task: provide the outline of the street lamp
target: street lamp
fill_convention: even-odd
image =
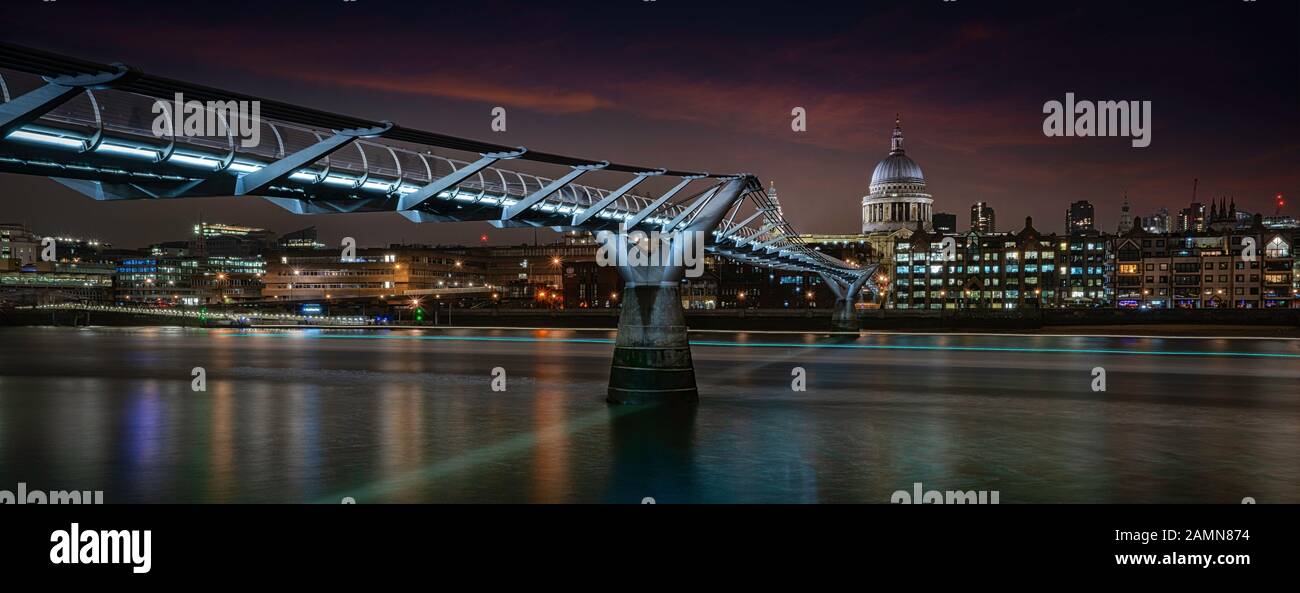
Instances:
[[[404,308],[414,310],[418,309],[420,303],[420,299],[416,297],[412,297],[408,302],[407,307],[401,307],[399,306],[395,308],[397,313],[397,321],[400,325],[402,321],[402,311]]]

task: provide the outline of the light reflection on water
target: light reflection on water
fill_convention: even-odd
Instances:
[[[695,346],[694,352],[703,402],[696,408],[636,409],[603,404],[613,333],[569,330],[365,333],[356,331],[0,328],[0,488],[103,489],[108,502],[335,502],[347,495],[364,502],[635,502],[647,496],[670,502],[888,502],[890,493],[922,481],[927,489],[1000,490],[1002,502],[1234,502],[1251,495],[1262,502],[1297,501],[1300,490],[1300,404],[1296,398],[1300,349],[1296,342],[1020,336],[865,336],[857,341],[806,334],[701,334],[700,343],[738,342],[752,347]],[[1089,370],[1099,364],[1108,370],[1108,392],[1091,392]],[[1204,351],[1212,356],[1128,355],[1093,351]],[[208,392],[191,392],[191,367],[206,368]],[[808,392],[791,392],[791,368],[807,369]],[[507,369],[507,392],[491,391],[491,368]],[[925,350],[808,348],[808,346],[922,346]],[[1225,356],[1231,351],[1280,355],[1272,359]],[[1015,348],[1011,353],[949,349],[973,347]]]

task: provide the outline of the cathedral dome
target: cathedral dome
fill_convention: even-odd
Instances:
[[[924,183],[923,174],[919,165],[899,149],[896,153],[892,153],[880,162],[875,168],[870,181],[871,185],[890,183]]]
[[[873,171],[868,194],[862,198],[863,233],[892,232],[902,229],[928,229],[932,227],[933,199],[925,190],[926,185],[922,171],[918,164],[905,154],[900,120],[896,118],[888,156],[879,162]]]

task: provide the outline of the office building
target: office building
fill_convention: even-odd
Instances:
[[[24,225],[16,223],[0,223],[0,260],[15,260],[20,264],[30,264],[40,260],[41,239],[35,235]]]
[[[892,279],[886,278],[888,306],[900,309],[960,309],[975,308],[1002,309],[1052,307],[1058,303],[1060,284],[1058,266],[1058,251],[1063,245],[1056,235],[1044,235],[1033,227],[1032,220],[1027,218],[1024,229],[1013,233],[988,233],[944,234],[918,232],[895,246]],[[945,243],[949,238],[953,248],[945,252]]]
[[[1138,229],[1114,239],[1115,269],[1115,306],[1123,308],[1282,308],[1295,306],[1297,285],[1295,275],[1300,262],[1295,253],[1296,232],[1291,230],[1269,229],[1263,226],[1262,217],[1246,229],[1225,227],[1203,232],[1158,234]]]
[[[932,228],[935,233],[957,233],[957,215],[949,213],[935,213],[932,217]]]
[[[1079,200],[1070,204],[1066,211],[1066,218],[1065,233],[1070,234],[1095,230],[1095,213],[1093,205],[1089,202],[1085,200]]]
[[[970,217],[970,229],[972,232],[985,233],[992,233],[996,232],[995,212],[993,208],[985,202],[978,202],[971,206]]]

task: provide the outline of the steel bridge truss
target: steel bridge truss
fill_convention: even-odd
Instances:
[[[575,158],[410,129],[385,121],[370,121],[146,74],[122,64],[107,65],[0,43],[0,171],[49,177],[97,200],[160,199],[226,196],[258,196],[296,214],[396,212],[414,222],[486,221],[498,227],[547,227],[559,230],[635,230],[668,232],[690,228],[702,211],[718,211],[714,199],[731,199],[727,214],[711,231],[705,248],[714,255],[761,267],[820,274],[839,296],[842,290],[877,287],[861,280],[874,274],[875,266],[857,267],[808,247],[775,207],[756,176],[744,173],[720,174],[643,167]],[[215,133],[197,134],[176,127],[175,97],[201,107],[203,121],[219,122]],[[255,101],[260,116],[222,107]],[[237,129],[256,130],[260,141],[250,147]],[[743,183],[741,192],[720,190],[734,180]],[[540,169],[560,171],[553,177],[534,172]]]

